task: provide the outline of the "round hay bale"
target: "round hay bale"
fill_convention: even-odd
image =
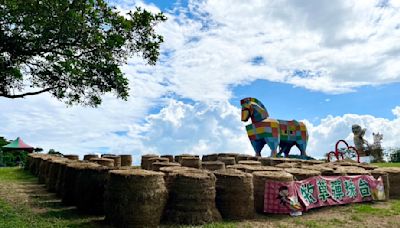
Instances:
[[[64,176],[65,170],[67,165],[71,163],[79,162],[80,161],[70,160],[68,159],[60,163],[59,171],[57,177],[55,188],[55,192],[57,193],[57,196],[61,197],[62,195],[62,190],[63,186],[62,186],[64,182]]]
[[[218,154],[209,154],[207,155],[203,155],[202,157],[202,161],[217,161],[218,157]]]
[[[253,174],[254,196],[254,205],[256,212],[260,213],[264,213],[264,202],[265,182],[268,181],[273,181],[290,182],[294,180],[292,174],[282,171],[262,171],[258,172],[254,172]]]
[[[46,184],[46,181],[48,173],[50,162],[53,158],[50,156],[46,157],[43,157],[43,158],[40,162],[38,176],[38,183],[42,184]]]
[[[173,162],[155,162],[153,163],[152,164],[152,170],[155,171],[160,171],[160,168],[165,167],[172,167],[181,166],[181,164]]]
[[[84,155],[84,156],[83,160],[90,161],[90,159],[94,158],[98,158],[100,157],[96,154],[88,154]]]
[[[283,163],[278,164],[274,167],[285,168],[300,168],[301,166],[301,164],[300,163],[290,162],[285,162]]]
[[[317,160],[300,160],[302,164],[313,165],[317,165],[326,163],[325,161]]]
[[[239,154],[236,158],[236,163],[239,163],[239,161],[248,160],[250,160],[248,158],[252,156],[245,154]]]
[[[105,154],[101,154],[101,158],[105,156],[118,156],[115,154],[111,154],[107,153]]]
[[[181,155],[176,155],[174,159],[176,160],[174,161],[180,163],[181,158],[184,157],[195,157],[199,158],[199,156],[198,155],[186,154],[179,154]]]
[[[109,158],[93,158],[89,160],[91,161],[90,162],[96,163],[100,165],[110,167],[114,167],[114,160]]]
[[[244,172],[249,173],[257,172],[262,171],[283,171],[283,168],[276,167],[272,166],[245,166],[244,168]]]
[[[320,165],[302,165],[301,167],[302,169],[315,170],[321,172],[321,175],[324,176],[333,176],[334,172],[334,169],[332,168]]]
[[[75,196],[79,196],[79,200],[76,200],[76,205],[79,211],[89,214],[102,215],[104,214],[104,199],[103,197],[104,193],[104,189],[109,170],[116,169],[113,167],[108,167],[98,165],[100,166],[88,166],[81,169],[76,178],[75,191]]]
[[[182,157],[180,160],[180,164],[183,166],[187,167],[196,168],[198,169],[201,168],[201,162],[199,158],[200,157]]]
[[[174,156],[172,155],[162,155],[159,157],[164,158],[168,158],[169,162],[174,162]]]
[[[65,205],[71,206],[72,205],[76,205],[76,201],[80,199],[79,195],[75,195],[75,191],[76,181],[80,171],[84,169],[87,167],[92,167],[99,166],[99,165],[94,163],[88,162],[76,162],[72,163],[68,163],[66,167],[64,173],[63,182],[61,185],[61,193],[62,203]]]
[[[216,207],[215,200],[215,176],[211,173],[207,171],[188,168],[190,169],[173,172],[169,174],[170,178],[169,189],[169,197],[165,211],[164,220],[169,223],[178,224],[198,225],[217,221],[221,220],[221,216]]]
[[[119,156],[106,155],[106,156],[101,157],[105,159],[110,159],[114,160],[114,167],[121,167],[121,157]]]
[[[79,155],[73,154],[66,154],[68,155],[63,155],[63,157],[64,157],[71,160],[79,160]]]
[[[382,170],[377,170],[375,169],[370,171],[371,175],[376,179],[379,179],[377,178],[381,177],[383,182],[385,194],[385,201],[389,200],[390,198],[390,184],[389,177],[388,173]]]
[[[359,163],[358,166],[365,169],[366,170],[373,170],[379,168],[378,166],[366,163]]]
[[[164,174],[163,173],[139,169],[131,169],[129,170],[114,170],[109,172],[109,176],[104,197],[105,211],[105,220],[113,225],[117,227],[158,227],[165,205],[167,198],[167,192],[163,178]]]
[[[239,161],[239,164],[253,166],[261,166],[261,162],[259,161],[247,160],[245,161]]]
[[[236,163],[235,157],[218,157],[218,161],[224,162],[223,163],[227,166],[228,165],[235,165]]]
[[[232,169],[230,170],[223,170],[215,171],[214,174],[216,177],[216,205],[218,209],[221,214],[222,218],[232,220],[250,219],[254,217],[254,203],[253,190],[254,192],[253,183],[253,176],[250,174],[241,172],[237,170]]]
[[[132,164],[133,158],[132,160],[132,155],[128,154],[122,154],[121,156],[120,154],[121,160],[121,166],[131,166]]]
[[[169,163],[169,159],[168,158],[154,157],[155,158],[150,158],[147,160],[148,170],[152,170],[153,169],[152,164],[156,162],[158,162]]]
[[[219,170],[225,170],[225,163],[220,161],[203,161],[202,164],[202,168],[208,170],[212,171]]]
[[[350,176],[357,175],[370,175],[370,172],[367,171],[363,168],[355,166],[348,166],[344,167],[344,169],[347,175],[352,175]]]
[[[379,168],[374,170],[378,171],[382,171],[387,173],[389,177],[389,194],[391,199],[400,199],[400,168],[396,167],[387,167],[383,168]]]
[[[59,174],[61,168],[61,164],[65,163],[65,160],[59,159],[61,160],[55,160],[49,163],[49,167],[48,172],[46,183],[47,183],[47,188],[49,192],[55,192],[56,190],[56,186]]]
[[[240,164],[237,164],[233,165],[225,166],[227,170],[228,169],[233,169],[238,170],[243,172],[247,171],[245,170],[250,166],[246,165]]]
[[[141,162],[141,168],[143,169],[150,170],[151,168],[151,164],[148,160],[152,158],[157,158],[160,156],[153,154],[145,154],[147,155],[142,155]]]
[[[264,158],[259,158],[259,162],[260,161],[262,165],[267,166],[274,166],[281,163],[297,162],[300,160],[298,159],[282,158],[266,157],[262,157]]]
[[[40,161],[44,154],[34,153],[30,153],[29,155],[28,153],[28,158],[29,162],[27,166],[31,174],[36,175],[37,175],[37,171],[39,168]]]
[[[32,170],[32,174],[36,176],[40,175],[39,174],[40,168],[40,164],[42,160],[46,157],[49,157],[46,155],[42,155],[44,156],[38,156],[33,158]]]
[[[308,178],[321,175],[321,173],[320,171],[312,170],[303,169],[295,168],[287,168],[283,170],[293,175],[295,180],[299,180],[298,181],[307,179]]]
[[[259,161],[260,157],[254,156],[250,156],[246,159],[249,161]]]

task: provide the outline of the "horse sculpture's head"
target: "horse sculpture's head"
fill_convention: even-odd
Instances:
[[[241,120],[244,122],[248,121],[249,118],[251,118],[253,123],[254,122],[258,122],[263,120],[269,117],[269,115],[266,109],[262,103],[258,100],[255,98],[248,97],[250,98],[245,98],[241,100],[242,111],[241,114]]]

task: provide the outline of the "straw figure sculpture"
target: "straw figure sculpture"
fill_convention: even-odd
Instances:
[[[385,196],[385,201],[389,200],[390,198],[390,184],[389,177],[388,173],[382,170],[377,170],[375,169],[370,171],[371,175],[376,179],[378,179],[380,177],[382,178],[384,186]]]
[[[295,180],[299,181],[304,180],[308,178],[321,175],[321,172],[319,171],[314,170],[310,170],[295,168],[286,168],[283,170],[293,175],[294,179]]]
[[[268,181],[273,181],[290,182],[294,180],[292,174],[286,172],[280,171],[262,171],[260,172],[254,172],[253,174],[254,196],[254,206],[257,213],[263,213],[264,211],[264,200],[265,182]]]
[[[180,160],[180,164],[185,167],[197,168],[197,169],[201,168],[201,162],[199,158],[200,157],[181,157]]]
[[[235,157],[231,157],[225,156],[227,157],[218,157],[218,161],[219,161],[223,162],[226,166],[229,165],[234,165],[236,164],[236,160]]]
[[[218,154],[209,154],[207,155],[203,155],[202,157],[202,161],[217,161],[218,157]]]
[[[142,155],[141,160],[141,167],[142,169],[151,170],[151,164],[148,160],[152,158],[157,158],[160,156],[153,154],[144,154],[146,155]]]
[[[181,165],[181,164],[173,162],[155,162],[153,163],[152,164],[152,170],[155,171],[160,171],[160,168],[165,167],[178,167],[176,166],[180,167]]]
[[[253,218],[254,214],[253,177],[251,174],[241,172],[241,171],[230,169],[232,170],[223,170],[215,171],[214,174],[216,177],[216,205],[218,209],[221,214],[222,218],[230,220],[235,220],[248,219]]]
[[[90,159],[94,158],[98,158],[100,157],[96,154],[88,154],[84,155],[84,156],[83,160],[90,161]]]
[[[196,169],[189,169],[185,170],[175,171],[169,173],[169,181],[168,185],[169,191],[169,196],[164,215],[164,219],[167,223],[178,224],[200,225],[201,224],[209,223],[221,220],[221,216],[216,207],[215,200],[215,175],[207,171]]]
[[[112,167],[116,167],[114,165],[115,160],[110,158],[106,158],[102,157],[103,158],[92,158],[91,157],[90,162],[96,163],[103,166]]]
[[[122,157],[121,158],[121,166],[132,166],[132,155],[128,154],[122,154],[118,156]]]
[[[117,155],[106,155],[101,158],[106,158],[114,160],[114,167],[121,167],[121,157]]]
[[[379,168],[374,170],[378,171],[382,171],[387,173],[389,177],[389,182],[390,190],[389,194],[391,199],[400,199],[400,168],[396,167],[387,167],[383,168]]]
[[[225,163],[220,161],[203,161],[202,164],[202,168],[206,170],[212,171],[219,170],[225,170]]]
[[[257,161],[249,160],[242,160],[244,161],[239,161],[239,164],[251,166],[261,166],[261,162]]]
[[[71,160],[79,160],[79,156],[75,154],[66,154],[68,155],[63,155],[63,157],[64,157]]]
[[[79,196],[79,200],[76,201],[76,205],[79,211],[89,214],[104,215],[104,197],[103,199],[104,192],[104,188],[108,174],[109,170],[116,169],[113,167],[108,167],[98,165],[100,166],[87,166],[80,170],[76,178],[75,191],[75,195]]]
[[[241,100],[242,114],[241,121],[246,122],[251,118],[252,123],[246,126],[246,130],[251,143],[256,154],[256,156],[261,157],[261,151],[266,143],[270,147],[271,153],[270,157],[275,157],[283,153],[287,157],[288,157],[291,147],[295,146],[300,150],[302,158],[306,156],[306,148],[308,139],[308,135],[305,123],[294,120],[290,121],[270,119],[267,111],[264,105],[260,101],[255,98],[245,98]],[[278,145],[280,149],[278,154],[277,150]]]
[[[164,174],[163,173],[139,169],[131,169],[127,170],[114,170],[109,172],[109,178],[107,183],[104,197],[105,211],[105,220],[114,226],[119,227],[158,227],[162,216],[167,198],[167,192],[163,178]]]
[[[169,162],[174,162],[174,156],[172,155],[161,155],[160,157],[164,158],[168,158],[169,160]]]
[[[75,190],[76,180],[78,175],[80,171],[86,167],[93,166],[98,166],[100,165],[94,163],[88,162],[76,162],[68,164],[67,165],[64,172],[64,177],[62,178],[63,182],[61,185],[61,193],[62,203],[65,205],[71,206],[72,205],[76,205],[76,199],[79,199],[79,197],[75,195]]]

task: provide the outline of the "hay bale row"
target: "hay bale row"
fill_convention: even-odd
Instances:
[[[63,157],[71,160],[79,160],[79,156],[75,154],[66,154],[68,155],[63,155]]]
[[[261,162],[260,161],[246,160],[242,160],[244,161],[239,161],[239,164],[253,166],[261,166]]]
[[[218,157],[218,154],[207,154],[209,155],[204,155],[203,154],[202,159],[203,163],[205,161],[217,161]]]
[[[168,158],[169,162],[174,162],[174,156],[172,155],[162,155],[159,157],[164,158]]]
[[[264,200],[265,182],[268,181],[273,181],[290,182],[294,180],[292,174],[282,171],[263,171],[259,172],[254,172],[253,174],[254,196],[254,206],[257,213],[263,213],[264,211]]]
[[[221,216],[216,207],[215,200],[215,176],[210,172],[202,170],[187,168],[189,169],[173,171],[168,174],[169,178],[168,188],[169,186],[169,195],[167,204],[164,215],[164,220],[168,223],[198,225],[213,222],[221,220]]]
[[[218,157],[218,161],[220,161],[224,163],[226,165],[224,166],[230,165],[234,165],[236,164],[236,160],[235,157],[223,156],[222,157]]]
[[[145,154],[147,155],[142,155],[141,162],[141,168],[143,169],[150,170],[151,168],[151,164],[149,160],[149,159],[153,158],[157,158],[160,156],[153,154]]]
[[[85,156],[84,154],[83,160],[90,161],[90,159],[94,158],[98,158],[100,157],[96,154],[86,154]]]
[[[288,163],[295,162],[297,163],[302,161],[300,159],[284,158],[265,157],[264,157],[263,158],[259,158],[259,162],[260,161],[262,165],[267,166],[274,166],[281,163]]]
[[[155,162],[153,163],[152,164],[152,170],[155,171],[160,171],[161,168],[166,167],[180,167],[181,165],[181,164],[173,162]]]
[[[294,180],[295,180],[299,181],[304,180],[308,178],[321,175],[321,171],[311,170],[296,168],[287,168],[283,170],[293,175]]]
[[[120,154],[121,160],[121,166],[131,166],[132,164],[133,158],[132,160],[132,155],[128,154],[122,154],[121,156]]]
[[[159,172],[150,171],[138,169],[131,169],[129,170],[116,170],[110,171],[109,179],[106,187],[104,205],[105,203],[105,220],[113,225],[117,227],[158,227],[164,208],[166,202],[167,192],[163,178],[164,174]]]
[[[221,170],[225,170],[225,163],[224,163],[220,161],[203,161],[202,164],[202,168],[210,171]]]
[[[253,218],[254,214],[253,177],[251,174],[241,172],[241,171],[230,169],[232,170],[220,170],[213,173],[216,177],[216,205],[218,209],[221,214],[222,218],[232,220],[248,219]]]

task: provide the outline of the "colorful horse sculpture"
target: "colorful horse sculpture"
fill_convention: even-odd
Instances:
[[[306,157],[306,148],[308,139],[308,135],[306,127],[304,123],[293,120],[290,121],[270,119],[267,110],[261,102],[255,98],[245,98],[241,100],[242,113],[241,121],[247,122],[249,118],[251,118],[252,124],[247,125],[246,128],[249,138],[257,156],[261,156],[261,151],[265,144],[267,144],[271,150],[271,157],[277,157],[277,148],[280,147],[279,154],[284,153],[286,158],[289,154],[290,150],[292,146],[296,145],[301,152],[302,157]]]

